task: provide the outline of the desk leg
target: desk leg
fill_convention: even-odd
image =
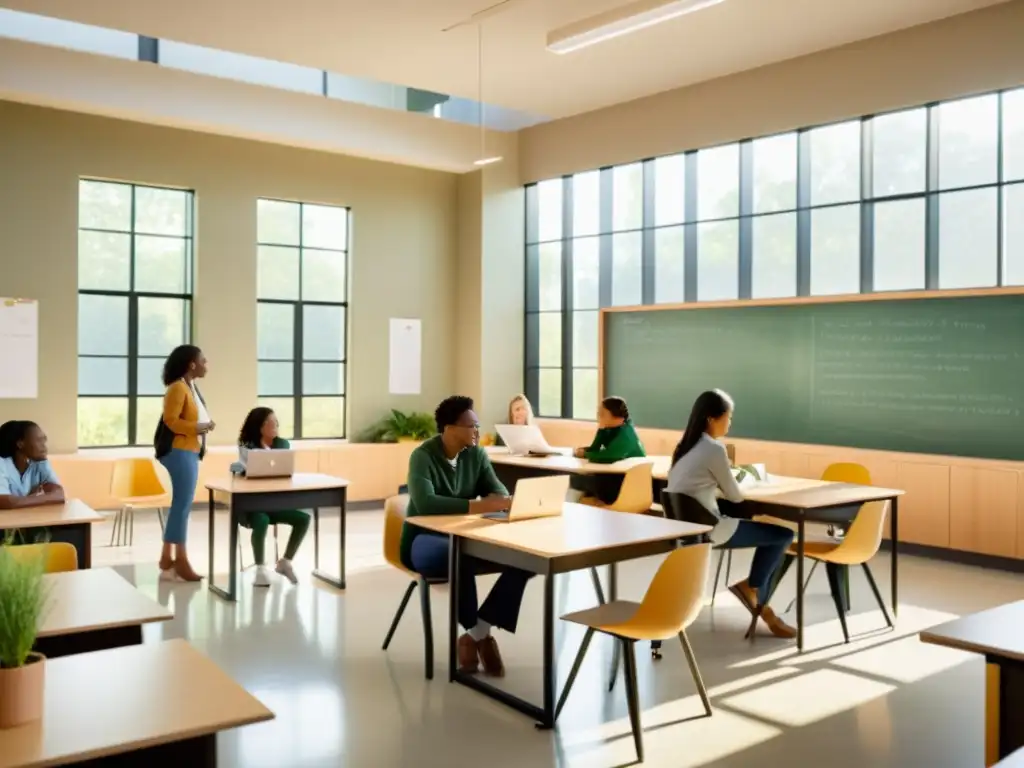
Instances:
[[[894,621],[898,615],[898,497],[893,497],[891,501],[890,524],[891,556],[891,599]]]
[[[458,595],[460,579],[461,555],[461,538],[457,536],[450,536],[449,588],[449,682],[455,681],[455,674],[457,669],[458,611]]]
[[[550,729],[554,727],[555,717],[555,689],[556,683],[554,663],[554,647],[555,643],[554,618],[555,607],[554,602],[554,592],[555,576],[549,573],[544,576],[544,602],[543,663],[543,718],[535,725],[541,729]]]
[[[83,569],[90,569],[92,565],[92,523],[83,525],[83,536],[84,542],[83,551],[79,556],[79,567]]]
[[[804,562],[805,540],[805,518],[801,513],[798,523],[797,562],[797,643],[798,651],[802,653],[804,646]]]
[[[1005,759],[1024,747],[1024,664],[1006,658],[986,657],[985,760],[985,764],[991,766]]]
[[[228,588],[227,592],[216,584],[215,553],[215,504],[214,493],[211,489],[209,493],[208,506],[209,511],[208,520],[208,589],[215,594],[225,600],[236,601],[237,597],[237,545],[238,539],[237,524],[234,511],[235,495],[231,495],[229,505],[229,568],[230,568]]]
[[[338,576],[333,576],[319,569],[319,509],[314,508],[314,577],[343,591],[346,587],[345,553],[346,545],[346,505],[347,497],[346,488],[341,488],[339,499],[339,567]]]

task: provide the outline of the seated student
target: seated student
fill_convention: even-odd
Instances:
[[[624,459],[646,457],[645,449],[630,419],[628,408],[624,398],[612,396],[603,399],[598,409],[597,420],[599,428],[590,446],[575,449],[574,456],[596,463],[613,463]],[[570,480],[570,487],[577,492],[577,496],[593,497],[605,504],[613,503],[618,496],[623,480],[623,474],[572,474]]]
[[[242,524],[252,529],[251,541],[253,554],[256,565],[256,572],[253,584],[257,587],[270,587],[270,575],[265,565],[265,544],[269,525],[285,524],[291,526],[291,532],[282,558],[278,560],[275,570],[295,585],[298,581],[293,568],[292,562],[309,527],[310,515],[306,512],[298,510],[280,510],[271,512],[250,513]],[[232,472],[244,473],[249,452],[254,450],[275,449],[290,449],[290,442],[278,436],[279,422],[273,411],[265,406],[251,409],[243,424],[238,437],[239,461],[232,465]]]
[[[424,515],[484,514],[508,509],[512,505],[507,490],[497,478],[486,452],[478,446],[479,426],[472,399],[462,396],[452,396],[441,402],[434,413],[439,434],[424,442],[411,453],[408,475],[409,503],[406,517]],[[533,574],[464,556],[458,603],[458,621],[468,631],[458,639],[458,664],[462,672],[477,672],[481,662],[485,673],[498,677],[504,676],[504,667],[497,644],[490,632],[492,626],[515,633],[525,586]],[[447,578],[449,574],[449,537],[432,533],[406,522],[401,536],[401,557],[406,566],[428,578]],[[478,607],[475,573],[500,573],[484,603]]]
[[[719,519],[710,536],[712,543],[740,548],[753,547],[755,551],[748,578],[728,588],[753,616],[766,587],[770,584],[793,539],[793,531],[783,527],[728,515],[734,505],[743,501],[743,494],[732,472],[726,448],[719,440],[728,433],[733,412],[733,402],[727,394],[718,389],[701,393],[695,402],[684,433],[674,452],[667,482],[667,491],[685,494],[693,498]],[[783,638],[794,638],[797,632],[765,605],[760,615],[773,635]],[[720,502],[717,497],[719,490],[726,501]]]
[[[531,425],[534,421],[534,416],[532,407],[527,397],[523,394],[518,394],[509,401],[505,424],[520,426]],[[499,433],[495,438],[495,445],[503,447],[505,444]]]
[[[47,436],[36,423],[29,421],[9,421],[0,426],[0,509],[16,509],[65,502],[64,490],[47,460]]]

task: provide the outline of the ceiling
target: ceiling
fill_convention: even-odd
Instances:
[[[484,101],[553,118],[572,115],[992,5],[1006,0],[734,0],[562,57],[545,50],[547,31],[625,4],[626,0],[509,0],[501,11],[484,20]],[[330,71],[467,97],[477,98],[476,29],[471,26],[441,32],[499,0],[177,0],[0,0],[0,4],[18,10],[325,69]]]

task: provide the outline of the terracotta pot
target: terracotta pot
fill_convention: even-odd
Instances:
[[[31,653],[23,666],[15,668],[0,668],[0,729],[10,728],[41,719],[43,711],[45,672],[45,657],[38,653]]]

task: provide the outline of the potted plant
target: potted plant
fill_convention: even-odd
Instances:
[[[393,408],[390,414],[368,429],[360,437],[360,442],[394,443],[401,442],[416,442],[424,440],[436,434],[436,428],[434,418],[429,413],[415,412],[406,414]]]
[[[18,726],[42,718],[43,708],[45,657],[32,651],[45,607],[47,592],[43,579],[45,568],[45,547],[33,548],[26,555],[17,556],[9,538],[0,547],[0,729]]]

